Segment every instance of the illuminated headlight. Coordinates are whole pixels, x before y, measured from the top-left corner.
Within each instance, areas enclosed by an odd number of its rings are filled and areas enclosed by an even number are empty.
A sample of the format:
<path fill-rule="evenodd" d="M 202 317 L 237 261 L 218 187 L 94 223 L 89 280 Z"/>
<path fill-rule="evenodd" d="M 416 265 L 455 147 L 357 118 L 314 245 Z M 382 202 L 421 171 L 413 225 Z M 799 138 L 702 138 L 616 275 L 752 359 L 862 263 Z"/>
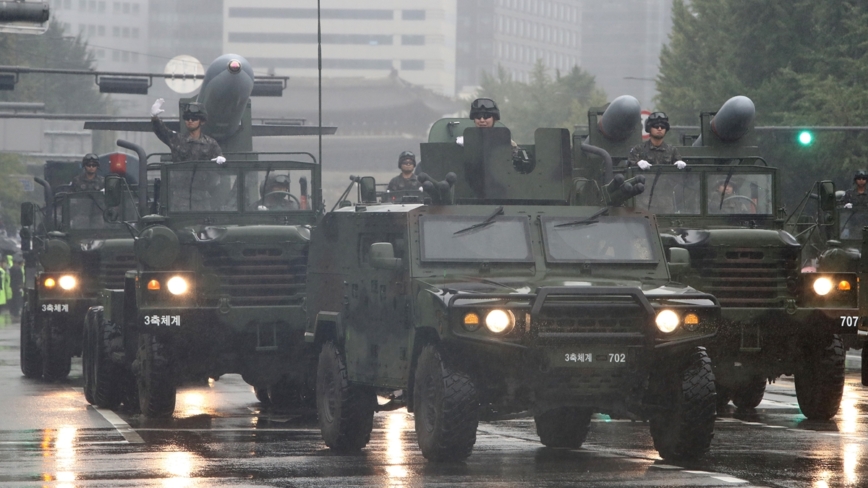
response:
<path fill-rule="evenodd" d="M 488 313 L 485 318 L 485 325 L 491 332 L 498 333 L 502 333 L 509 332 L 515 326 L 515 318 L 511 311 L 496 309 Z"/>
<path fill-rule="evenodd" d="M 58 283 L 61 288 L 68 291 L 74 289 L 77 285 L 77 281 L 75 277 L 70 275 L 64 275 L 59 278 Z"/>
<path fill-rule="evenodd" d="M 678 315 L 671 310 L 661 310 L 656 317 L 656 324 L 659 330 L 665 333 L 671 333 L 679 326 L 680 320 Z"/>
<path fill-rule="evenodd" d="M 824 296 L 831 292 L 834 286 L 834 285 L 830 279 L 822 277 L 815 280 L 813 284 L 813 288 L 815 293 L 821 296 Z"/>
<path fill-rule="evenodd" d="M 183 278 L 179 276 L 175 276 L 170 278 L 166 284 L 168 291 L 174 295 L 179 295 L 183 294 L 187 292 L 189 288 L 188 282 Z"/>
<path fill-rule="evenodd" d="M 49 289 L 53 289 L 56 285 L 56 282 L 54 278 L 49 277 L 44 280 L 44 287 Z"/>

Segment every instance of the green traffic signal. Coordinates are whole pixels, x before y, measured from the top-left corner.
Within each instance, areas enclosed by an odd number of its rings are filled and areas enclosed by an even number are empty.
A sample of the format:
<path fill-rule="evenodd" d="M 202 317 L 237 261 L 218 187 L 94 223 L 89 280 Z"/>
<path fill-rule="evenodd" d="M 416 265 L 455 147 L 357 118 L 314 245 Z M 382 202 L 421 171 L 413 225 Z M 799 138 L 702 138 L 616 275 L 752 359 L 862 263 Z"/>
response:
<path fill-rule="evenodd" d="M 801 145 L 806 146 L 811 144 L 813 140 L 813 135 L 810 131 L 804 130 L 799 132 L 797 137 L 798 141 Z"/>

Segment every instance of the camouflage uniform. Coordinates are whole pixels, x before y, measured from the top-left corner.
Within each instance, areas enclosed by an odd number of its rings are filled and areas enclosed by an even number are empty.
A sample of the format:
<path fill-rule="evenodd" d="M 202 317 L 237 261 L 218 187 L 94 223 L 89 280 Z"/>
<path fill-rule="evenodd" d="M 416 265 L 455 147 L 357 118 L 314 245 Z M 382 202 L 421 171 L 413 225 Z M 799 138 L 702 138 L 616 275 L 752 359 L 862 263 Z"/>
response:
<path fill-rule="evenodd" d="M 658 164 L 673 164 L 681 159 L 676 147 L 664 142 L 658 147 L 653 146 L 650 140 L 635 146 L 630 151 L 628 159 L 630 166 L 636 166 L 639 160 L 644 160 L 653 165 Z"/>
<path fill-rule="evenodd" d="M 104 189 L 104 178 L 96 174 L 93 179 L 87 179 L 86 173 L 82 173 L 71 180 L 70 184 L 72 191 L 98 191 Z"/>
<path fill-rule="evenodd" d="M 389 191 L 395 191 L 418 190 L 421 186 L 415 174 L 414 174 L 409 178 L 405 178 L 400 174 L 389 181 L 387 189 Z"/>
<path fill-rule="evenodd" d="M 844 204 L 850 203 L 855 207 L 868 207 L 868 188 L 865 193 L 859 193 L 857 188 L 854 184 L 854 187 L 848 190 L 846 190 L 842 202 Z"/>
<path fill-rule="evenodd" d="M 170 148 L 173 162 L 197 161 L 204 160 L 210 160 L 218 156 L 222 156 L 222 151 L 218 143 L 213 138 L 201 133 L 199 139 L 194 139 L 188 136 L 184 139 L 176 132 L 170 130 L 162 121 L 159 117 L 153 117 L 152 120 L 153 129 L 158 138 Z"/>

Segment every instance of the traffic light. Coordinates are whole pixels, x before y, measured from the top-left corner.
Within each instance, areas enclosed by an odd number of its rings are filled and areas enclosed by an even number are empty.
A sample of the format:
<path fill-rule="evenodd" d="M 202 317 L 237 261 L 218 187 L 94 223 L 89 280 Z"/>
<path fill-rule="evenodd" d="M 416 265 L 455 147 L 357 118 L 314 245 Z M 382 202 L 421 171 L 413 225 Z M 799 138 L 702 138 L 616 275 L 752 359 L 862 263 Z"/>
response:
<path fill-rule="evenodd" d="M 800 145 L 804 146 L 808 146 L 812 144 L 814 137 L 812 132 L 808 130 L 800 130 L 797 135 L 797 139 Z"/>

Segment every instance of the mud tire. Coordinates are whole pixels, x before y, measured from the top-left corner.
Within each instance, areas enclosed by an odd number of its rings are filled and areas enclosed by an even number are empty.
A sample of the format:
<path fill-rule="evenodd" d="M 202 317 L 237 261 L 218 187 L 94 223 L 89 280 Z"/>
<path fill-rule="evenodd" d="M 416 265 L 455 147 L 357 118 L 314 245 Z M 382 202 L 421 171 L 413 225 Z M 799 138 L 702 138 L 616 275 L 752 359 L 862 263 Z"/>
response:
<path fill-rule="evenodd" d="M 268 387 L 262 386 L 263 387 L 254 386 L 254 393 L 258 401 L 263 405 L 270 405 L 271 401 L 269 397 Z"/>
<path fill-rule="evenodd" d="M 26 302 L 23 308 L 20 319 L 20 364 L 22 373 L 26 378 L 37 379 L 41 378 L 42 374 L 42 361 L 41 352 L 37 344 L 32 335 L 33 325 L 33 320 L 29 302 Z"/>
<path fill-rule="evenodd" d="M 650 417 L 650 428 L 655 447 L 662 458 L 669 460 L 690 459 L 699 457 L 708 451 L 713 437 L 716 409 L 716 400 L 715 382 L 710 360 L 704 347 L 696 347 L 677 370 L 662 368 L 652 379 L 652 384 L 659 402 L 664 408 Z"/>
<path fill-rule="evenodd" d="M 369 442 L 372 429 L 376 397 L 370 389 L 361 386 L 350 384 L 345 361 L 340 350 L 332 341 L 323 344 L 319 357 L 316 385 L 316 406 L 322 436 L 327 446 L 333 450 L 340 452 L 352 452 L 360 450 Z"/>
<path fill-rule="evenodd" d="M 119 406 L 123 398 L 122 372 L 118 366 L 111 361 L 111 354 L 113 343 L 120 339 L 120 331 L 116 325 L 104 319 L 104 311 L 102 307 L 92 307 L 88 312 L 88 316 L 85 323 L 85 332 L 82 362 L 83 370 L 85 395 L 90 403 L 100 408 L 114 409 Z"/>
<path fill-rule="evenodd" d="M 434 345 L 427 345 L 421 351 L 416 369 L 413 395 L 414 407 L 415 429 L 419 445 L 424 457 L 431 461 L 461 461 L 469 457 L 475 444 L 479 415 L 479 407 L 475 385 L 469 375 L 454 369 L 445 361 L 442 352 Z"/>
<path fill-rule="evenodd" d="M 141 336 L 137 355 L 138 369 L 136 376 L 138 389 L 139 405 L 142 414 L 150 418 L 166 418 L 171 417 L 175 409 L 176 393 L 176 386 L 171 369 L 170 354 L 167 346 L 159 339 L 152 335 L 145 334 Z"/>
<path fill-rule="evenodd" d="M 761 402 L 764 396 L 767 380 L 761 376 L 752 376 L 749 380 L 735 388 L 731 393 L 733 404 L 739 409 L 755 409 Z"/>
<path fill-rule="evenodd" d="M 42 376 L 45 381 L 59 381 L 67 378 L 71 369 L 71 361 L 72 355 L 67 344 L 68 340 L 64 331 L 65 327 L 54 320 L 46 320 L 41 330 L 42 346 L 41 357 L 42 355 Z"/>
<path fill-rule="evenodd" d="M 580 448 L 588 436 L 590 429 L 592 412 L 587 409 L 572 407 L 563 407 L 551 410 L 534 417 L 537 432 L 543 445 L 552 448 L 568 448 L 575 449 Z"/>
<path fill-rule="evenodd" d="M 795 373 L 795 385 L 798 402 L 803 415 L 812 420 L 829 420 L 837 413 L 842 399 L 845 377 L 845 352 L 841 337 L 835 333 L 825 344 L 816 342 L 809 346 L 803 364 L 810 366 Z"/>

